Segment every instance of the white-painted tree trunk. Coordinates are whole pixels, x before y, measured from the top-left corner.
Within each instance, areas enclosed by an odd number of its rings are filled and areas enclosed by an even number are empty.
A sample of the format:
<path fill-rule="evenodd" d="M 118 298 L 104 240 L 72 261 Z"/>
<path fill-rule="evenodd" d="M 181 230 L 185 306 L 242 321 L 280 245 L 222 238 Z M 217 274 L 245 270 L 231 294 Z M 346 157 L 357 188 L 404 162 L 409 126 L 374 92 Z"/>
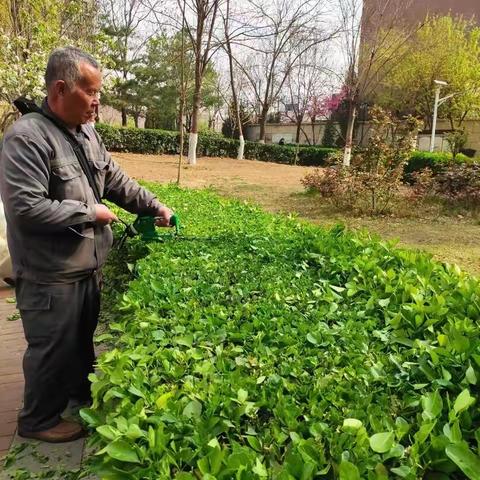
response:
<path fill-rule="evenodd" d="M 354 129 L 357 112 L 356 106 L 353 100 L 351 100 L 349 110 L 347 127 L 345 149 L 344 147 L 343 166 L 346 167 L 350 167 L 351 163 L 352 152 L 353 142 Z"/>
<path fill-rule="evenodd" d="M 351 163 L 352 147 L 350 146 L 346 146 L 344 150 L 343 162 L 343 166 L 348 167 L 349 167 Z"/>
<path fill-rule="evenodd" d="M 264 139 L 260 139 L 259 138 L 258 143 L 263 144 L 265 144 L 265 140 Z"/>
<path fill-rule="evenodd" d="M 245 143 L 243 135 L 240 135 L 239 140 L 239 144 L 237 158 L 239 160 L 243 160 L 244 154 L 244 149 Z"/>
<path fill-rule="evenodd" d="M 192 131 L 189 135 L 189 140 L 188 159 L 188 163 L 191 165 L 196 165 L 197 161 L 196 156 L 197 145 L 198 139 L 198 133 L 192 133 Z"/>

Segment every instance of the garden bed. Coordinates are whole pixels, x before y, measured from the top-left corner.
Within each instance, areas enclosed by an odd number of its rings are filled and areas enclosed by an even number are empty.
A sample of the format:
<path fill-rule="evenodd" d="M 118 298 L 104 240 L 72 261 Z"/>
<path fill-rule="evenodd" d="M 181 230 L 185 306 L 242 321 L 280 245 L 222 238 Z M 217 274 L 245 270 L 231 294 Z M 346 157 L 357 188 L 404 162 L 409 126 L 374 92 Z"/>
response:
<path fill-rule="evenodd" d="M 94 408 L 83 411 L 83 417 L 95 432 L 93 439 L 99 449 L 91 465 L 106 479 L 176 478 L 181 479 L 274 478 L 285 479 L 338 478 L 342 479 L 427 478 L 478 478 L 479 458 L 476 454 L 480 414 L 474 398 L 478 395 L 480 298 L 478 281 L 454 268 L 432 261 L 428 256 L 396 249 L 390 245 L 337 227 L 327 230 L 266 213 L 256 207 L 220 198 L 212 193 L 153 187 L 161 200 L 175 208 L 186 227 L 183 233 L 196 237 L 150 245 L 145 257 L 129 269 L 137 274 L 119 302 L 109 301 L 109 330 L 102 338 L 113 345 L 99 360 L 98 374 L 93 376 Z M 129 248 L 139 249 L 137 240 Z"/>

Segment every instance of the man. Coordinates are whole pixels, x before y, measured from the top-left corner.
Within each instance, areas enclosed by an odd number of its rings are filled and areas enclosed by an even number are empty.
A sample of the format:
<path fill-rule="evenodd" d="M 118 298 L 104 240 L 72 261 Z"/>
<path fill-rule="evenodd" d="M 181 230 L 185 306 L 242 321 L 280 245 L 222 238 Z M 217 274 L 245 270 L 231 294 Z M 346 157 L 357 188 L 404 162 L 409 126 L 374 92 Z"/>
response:
<path fill-rule="evenodd" d="M 84 433 L 78 423 L 65 421 L 60 417 L 70 399 L 82 405 L 91 401 L 88 374 L 93 371 L 94 356 L 93 341 L 99 310 L 99 273 L 113 240 L 110 224 L 118 219 L 115 214 L 95 198 L 95 192 L 133 213 L 156 216 L 158 226 L 168 226 L 172 212 L 164 206 L 149 192 L 127 176 L 111 158 L 95 130 L 89 123 L 98 106 L 102 77 L 100 67 L 93 57 L 75 48 L 56 49 L 49 58 L 45 76 L 47 95 L 41 109 L 51 120 L 40 113 L 30 113 L 20 118 L 5 134 L 0 160 L 0 187 L 6 213 L 8 240 L 16 282 L 16 296 L 28 345 L 23 362 L 25 382 L 24 404 L 18 418 L 18 432 L 20 436 L 51 442 L 72 441 Z M 67 128 L 82 146 L 92 174 L 89 180 L 64 132 L 54 122 Z"/>

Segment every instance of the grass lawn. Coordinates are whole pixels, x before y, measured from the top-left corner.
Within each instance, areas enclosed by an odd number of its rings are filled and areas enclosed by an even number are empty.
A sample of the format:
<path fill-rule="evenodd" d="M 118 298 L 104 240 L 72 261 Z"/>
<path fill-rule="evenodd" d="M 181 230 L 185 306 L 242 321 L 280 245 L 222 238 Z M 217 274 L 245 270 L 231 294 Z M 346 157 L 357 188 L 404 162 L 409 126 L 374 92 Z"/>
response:
<path fill-rule="evenodd" d="M 479 216 L 472 214 L 439 214 L 438 209 L 431 209 L 427 211 L 405 211 L 401 217 L 355 217 L 339 213 L 316 196 L 306 194 L 300 180 L 313 168 L 274 164 L 247 160 L 243 161 L 221 158 L 199 158 L 196 166 L 184 165 L 181 171 L 181 185 L 193 188 L 212 187 L 225 196 L 240 198 L 260 204 L 268 211 L 294 213 L 300 217 L 319 224 L 329 225 L 341 222 L 353 229 L 365 229 L 387 239 L 397 239 L 401 246 L 427 251 L 442 261 L 458 264 L 463 269 L 477 275 L 480 274 L 480 265 Z M 175 182 L 177 177 L 177 157 L 164 155 L 143 155 L 115 153 L 114 157 L 131 176 L 140 179 L 162 182 Z"/>

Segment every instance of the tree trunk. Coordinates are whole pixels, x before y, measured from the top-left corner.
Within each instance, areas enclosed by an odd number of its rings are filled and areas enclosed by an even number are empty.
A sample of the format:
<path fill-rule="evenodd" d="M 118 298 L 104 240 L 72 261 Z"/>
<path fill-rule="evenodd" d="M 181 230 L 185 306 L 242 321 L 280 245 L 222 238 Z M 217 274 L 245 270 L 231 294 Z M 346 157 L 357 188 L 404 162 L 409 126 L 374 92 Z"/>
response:
<path fill-rule="evenodd" d="M 181 79 L 180 98 L 180 102 L 178 119 L 179 133 L 180 131 L 179 159 L 177 173 L 177 185 L 180 185 L 181 177 L 181 169 L 183 161 L 184 137 L 184 121 L 185 99 L 186 95 L 185 74 L 185 18 L 184 11 L 185 13 L 186 0 L 184 0 L 182 12 L 183 12 L 182 19 L 181 42 Z"/>
<path fill-rule="evenodd" d="M 229 60 L 230 86 L 231 85 L 234 113 L 239 133 L 239 145 L 237 153 L 237 159 L 242 161 L 244 153 L 244 147 L 245 143 L 243 133 L 243 129 L 238 100 L 234 78 L 234 74 L 233 57 L 230 40 L 229 33 L 230 4 L 230 0 L 227 0 L 227 14 L 224 25 L 225 26 L 226 42 L 227 52 Z"/>
<path fill-rule="evenodd" d="M 134 122 L 135 128 L 139 128 L 139 116 L 140 115 L 136 114 L 134 116 Z"/>
<path fill-rule="evenodd" d="M 300 143 L 300 139 L 301 129 L 302 119 L 297 119 L 297 123 L 296 134 L 295 143 L 298 144 Z"/>
<path fill-rule="evenodd" d="M 344 151 L 343 164 L 346 167 L 350 167 L 353 143 L 353 135 L 357 111 L 356 104 L 354 100 L 349 100 L 349 106 L 348 119 L 346 135 L 345 147 Z"/>
<path fill-rule="evenodd" d="M 183 116 L 184 108 L 184 92 L 182 92 L 182 96 L 180 104 L 180 139 L 179 154 L 179 158 L 177 174 L 177 185 L 180 185 L 181 177 L 181 169 L 183 161 L 184 138 Z"/>
<path fill-rule="evenodd" d="M 311 120 L 312 134 L 312 144 L 315 145 L 316 145 L 315 132 L 315 118 L 314 116 Z"/>
<path fill-rule="evenodd" d="M 127 114 L 126 107 L 122 107 L 121 111 L 122 119 L 122 126 L 125 127 L 127 126 Z"/>
<path fill-rule="evenodd" d="M 191 128 L 189 138 L 188 163 L 192 165 L 196 165 L 197 159 L 196 155 L 196 151 L 198 139 L 198 118 L 200 107 L 200 92 L 201 84 L 199 79 L 198 83 L 196 79 L 195 92 L 194 91 L 193 105 L 191 124 Z"/>
<path fill-rule="evenodd" d="M 239 160 L 243 160 L 244 156 L 244 149 L 245 143 L 243 134 L 242 133 L 239 137 L 239 146 L 237 155 L 237 159 Z"/>

